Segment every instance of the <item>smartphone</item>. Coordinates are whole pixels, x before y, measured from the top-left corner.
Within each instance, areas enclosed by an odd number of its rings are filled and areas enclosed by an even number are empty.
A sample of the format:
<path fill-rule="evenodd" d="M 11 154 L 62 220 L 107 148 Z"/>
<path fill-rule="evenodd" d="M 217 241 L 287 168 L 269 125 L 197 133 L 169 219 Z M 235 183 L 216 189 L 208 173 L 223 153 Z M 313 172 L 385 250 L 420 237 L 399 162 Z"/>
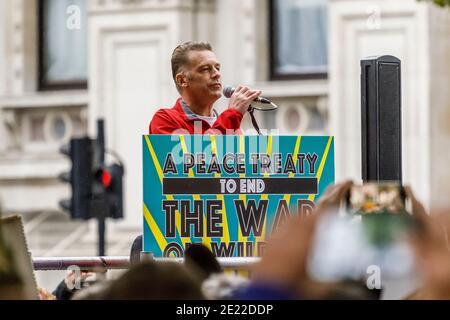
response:
<path fill-rule="evenodd" d="M 407 213 L 406 206 L 406 197 L 402 185 L 397 182 L 383 182 L 381 183 L 365 183 L 361 185 L 354 185 L 351 189 L 347 201 L 347 206 L 352 213 L 356 214 L 366 215 L 371 214 L 403 214 Z"/>
<path fill-rule="evenodd" d="M 397 182 L 392 182 L 372 183 L 373 182 L 360 185 L 355 185 L 351 188 L 347 203 L 349 214 L 360 215 L 362 224 L 366 237 L 372 245 L 380 247 L 387 246 L 403 237 L 408 235 L 414 223 L 412 215 L 409 214 L 406 205 L 406 197 L 402 185 Z"/>
<path fill-rule="evenodd" d="M 413 254 L 408 241 L 408 235 L 414 222 L 413 218 L 408 212 L 402 186 L 397 183 L 369 183 L 352 187 L 347 200 L 346 215 L 338 211 L 325 214 L 319 219 L 307 265 L 308 273 L 314 280 L 324 282 L 337 282 L 347 280 L 359 281 L 368 276 L 368 272 L 375 266 L 380 269 L 384 279 L 408 276 L 414 272 Z"/>

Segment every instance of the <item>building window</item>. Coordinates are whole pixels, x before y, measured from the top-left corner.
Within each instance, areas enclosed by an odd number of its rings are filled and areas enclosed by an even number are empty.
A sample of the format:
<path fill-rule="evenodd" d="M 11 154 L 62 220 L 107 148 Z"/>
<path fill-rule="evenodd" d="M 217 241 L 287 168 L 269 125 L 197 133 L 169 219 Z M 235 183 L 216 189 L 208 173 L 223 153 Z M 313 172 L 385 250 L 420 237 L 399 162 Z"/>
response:
<path fill-rule="evenodd" d="M 67 89 L 76 89 L 87 88 L 87 47 L 86 0 L 39 0 L 39 86 L 40 90 Z"/>
<path fill-rule="evenodd" d="M 328 24 L 327 9 L 327 4 L 328 0 L 269 0 L 270 7 L 269 11 L 270 19 L 270 75 L 272 80 L 283 79 L 326 78 L 327 74 L 327 56 L 328 52 L 327 45 L 327 28 Z"/>

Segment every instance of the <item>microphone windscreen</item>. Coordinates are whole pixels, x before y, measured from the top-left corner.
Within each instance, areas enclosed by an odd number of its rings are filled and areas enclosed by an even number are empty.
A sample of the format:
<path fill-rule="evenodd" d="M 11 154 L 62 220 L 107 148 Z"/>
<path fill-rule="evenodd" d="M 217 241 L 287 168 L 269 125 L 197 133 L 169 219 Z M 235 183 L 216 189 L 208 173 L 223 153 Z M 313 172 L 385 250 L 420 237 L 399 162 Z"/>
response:
<path fill-rule="evenodd" d="M 224 86 L 223 93 L 226 98 L 230 98 L 232 95 L 235 89 L 233 88 L 235 87 L 227 86 L 225 88 Z"/>

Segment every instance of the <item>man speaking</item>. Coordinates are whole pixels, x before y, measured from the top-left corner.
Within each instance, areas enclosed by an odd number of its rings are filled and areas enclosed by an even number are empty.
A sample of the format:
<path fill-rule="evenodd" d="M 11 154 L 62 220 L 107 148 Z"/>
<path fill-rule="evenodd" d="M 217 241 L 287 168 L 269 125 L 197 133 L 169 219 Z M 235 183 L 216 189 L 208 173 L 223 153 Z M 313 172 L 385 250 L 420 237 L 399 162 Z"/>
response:
<path fill-rule="evenodd" d="M 180 128 L 190 134 L 220 134 L 235 133 L 239 131 L 242 118 L 250 105 L 262 92 L 258 90 L 252 90 L 245 86 L 238 86 L 229 99 L 228 108 L 218 116 L 212 105 L 222 96 L 221 74 L 220 70 L 221 66 L 209 43 L 203 42 L 186 42 L 176 47 L 171 58 L 172 75 L 180 96 L 173 107 L 169 109 L 161 109 L 156 112 L 150 123 L 149 134 L 165 134 L 180 133 Z"/>

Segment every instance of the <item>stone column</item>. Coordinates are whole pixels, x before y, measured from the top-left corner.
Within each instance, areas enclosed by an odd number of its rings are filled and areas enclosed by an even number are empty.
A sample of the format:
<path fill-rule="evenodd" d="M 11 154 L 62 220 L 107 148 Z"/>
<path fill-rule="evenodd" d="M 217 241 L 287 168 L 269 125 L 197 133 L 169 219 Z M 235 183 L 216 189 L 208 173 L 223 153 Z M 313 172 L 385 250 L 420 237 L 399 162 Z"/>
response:
<path fill-rule="evenodd" d="M 0 4 L 0 61 L 5 61 L 6 57 L 6 35 L 7 21 L 6 14 L 7 12 L 6 1 L 2 1 Z M 3 96 L 5 94 L 6 78 L 5 80 L 6 68 L 5 63 L 0 63 L 0 96 Z"/>
<path fill-rule="evenodd" d="M 8 128 L 8 123 L 14 122 L 13 114 L 4 114 L 2 99 L 21 96 L 36 91 L 37 67 L 37 19 L 36 15 L 37 9 L 37 4 L 36 0 L 25 1 L 23 0 L 14 1 L 10 0 L 3 0 L 0 5 L 0 110 L 0 135 L 5 138 L 0 140 L 0 153 L 8 148 L 9 142 L 14 138 L 10 136 L 12 128 Z"/>
<path fill-rule="evenodd" d="M 445 205 L 450 206 L 450 200 L 449 198 L 450 190 L 450 89 L 450 10 L 431 6 L 429 9 L 429 41 L 428 48 L 430 48 L 429 73 L 429 93 L 428 97 L 429 115 L 429 120 L 430 163 L 428 169 L 431 184 L 430 193 L 431 204 L 438 206 Z"/>

